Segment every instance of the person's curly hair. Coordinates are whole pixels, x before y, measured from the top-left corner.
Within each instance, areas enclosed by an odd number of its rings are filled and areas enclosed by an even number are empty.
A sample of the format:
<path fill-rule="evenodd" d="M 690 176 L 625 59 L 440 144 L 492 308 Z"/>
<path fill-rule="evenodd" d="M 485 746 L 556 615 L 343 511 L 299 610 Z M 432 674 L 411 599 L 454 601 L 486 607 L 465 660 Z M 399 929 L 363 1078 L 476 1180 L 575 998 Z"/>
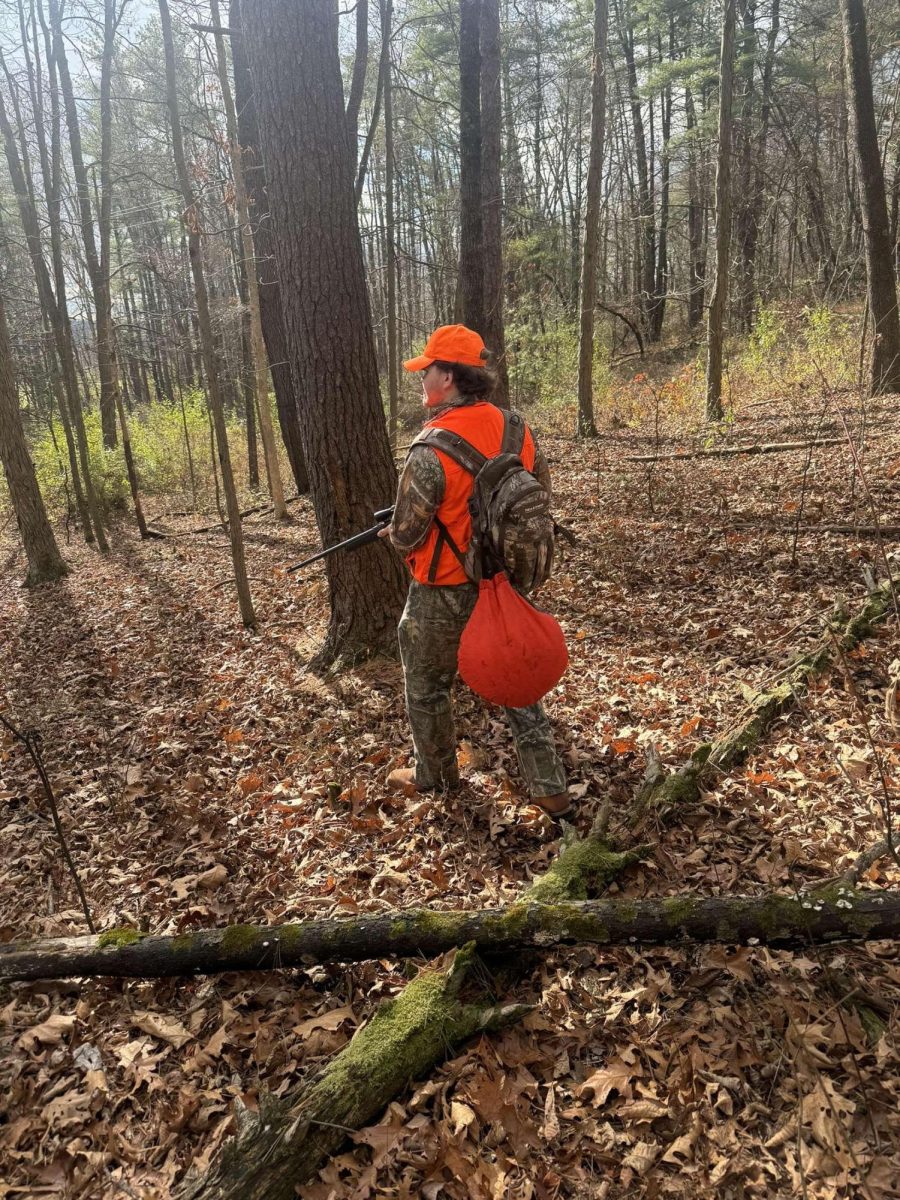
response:
<path fill-rule="evenodd" d="M 490 400 L 497 385 L 497 376 L 494 370 L 488 366 L 482 367 L 475 367 L 464 364 L 440 361 L 436 360 L 433 364 L 440 370 L 452 373 L 457 392 L 467 400 Z"/>

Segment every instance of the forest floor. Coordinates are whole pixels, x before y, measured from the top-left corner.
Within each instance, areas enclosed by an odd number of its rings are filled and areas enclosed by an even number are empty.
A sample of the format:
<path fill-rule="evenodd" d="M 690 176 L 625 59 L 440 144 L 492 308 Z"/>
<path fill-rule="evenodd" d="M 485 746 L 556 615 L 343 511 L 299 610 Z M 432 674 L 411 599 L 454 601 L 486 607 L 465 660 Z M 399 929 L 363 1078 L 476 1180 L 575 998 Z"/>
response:
<path fill-rule="evenodd" d="M 410 906 L 488 907 L 514 900 L 557 854 L 560 830 L 522 799 L 505 722 L 461 688 L 457 704 L 465 788 L 450 800 L 388 796 L 384 775 L 409 757 L 399 665 L 384 659 L 331 679 L 307 671 L 326 625 L 323 570 L 285 574 L 317 541 L 308 501 L 300 500 L 294 524 L 281 529 L 263 512 L 245 522 L 259 633 L 239 627 L 225 534 L 189 535 L 193 519 L 165 516 L 178 502 L 150 506 L 156 525 L 179 535 L 143 544 L 123 524 L 108 561 L 73 540 L 65 548 L 74 570 L 63 584 L 30 592 L 19 586 L 24 564 L 9 531 L 0 544 L 1 702 L 18 725 L 37 728 L 97 927 L 132 925 L 158 932 Z M 781 950 L 716 946 L 554 948 L 524 975 L 513 997 L 538 1006 L 520 1026 L 470 1044 L 358 1134 L 301 1194 L 309 1200 L 690 1197 L 895 1197 L 900 1195 L 900 960 L 893 943 Z M 580 797 L 574 823 L 585 831 L 604 800 L 622 814 L 640 781 L 650 742 L 671 767 L 728 726 L 743 707 L 741 684 L 764 687 L 791 655 L 821 635 L 820 619 L 843 597 L 853 612 L 866 598 L 865 567 L 879 568 L 876 540 L 804 528 L 837 523 L 900 521 L 900 438 L 894 399 L 875 410 L 856 464 L 847 445 L 749 457 L 634 464 L 626 455 L 701 446 L 706 432 L 676 427 L 607 430 L 590 444 L 545 432 L 560 517 L 577 536 L 540 599 L 565 625 L 572 665 L 547 704 Z M 235 1097 L 252 1106 L 261 1088 L 281 1094 L 334 1053 L 407 977 L 397 962 L 170 980 L 95 980 L 17 984 L 0 990 L 0 1196 L 164 1197 L 192 1159 L 205 1163 L 229 1130 Z M 888 688 L 900 669 L 900 627 L 893 616 L 776 725 L 754 756 L 660 829 L 653 859 L 630 869 L 611 892 L 632 897 L 790 890 L 837 876 L 882 835 L 885 794 L 900 808 L 900 738 Z M 19 745 L 0 741 L 0 938 L 85 931 L 37 780 Z M 744 412 L 714 444 L 804 440 L 816 426 L 811 403 L 779 396 Z M 872 1045 L 857 1015 L 838 1004 L 830 971 L 850 978 L 882 1013 L 887 1028 Z M 898 887 L 900 871 L 883 859 L 863 877 L 864 887 Z M 860 423 L 852 395 L 842 396 L 854 431 Z"/>

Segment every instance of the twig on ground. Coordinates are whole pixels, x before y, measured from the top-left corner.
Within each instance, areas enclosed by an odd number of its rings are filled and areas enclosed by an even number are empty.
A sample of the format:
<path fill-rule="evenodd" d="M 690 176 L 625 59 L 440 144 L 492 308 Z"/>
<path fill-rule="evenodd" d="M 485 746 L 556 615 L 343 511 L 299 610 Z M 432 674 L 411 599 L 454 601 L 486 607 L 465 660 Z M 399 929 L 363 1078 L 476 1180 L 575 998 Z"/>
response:
<path fill-rule="evenodd" d="M 36 744 L 37 735 L 23 733 L 0 713 L 0 721 L 13 737 L 21 742 L 26 748 L 33 762 L 41 780 L 50 809 L 53 821 L 63 854 L 77 890 L 88 927 L 92 935 L 96 932 L 86 897 L 73 859 L 70 852 L 60 818 L 55 796 Z"/>

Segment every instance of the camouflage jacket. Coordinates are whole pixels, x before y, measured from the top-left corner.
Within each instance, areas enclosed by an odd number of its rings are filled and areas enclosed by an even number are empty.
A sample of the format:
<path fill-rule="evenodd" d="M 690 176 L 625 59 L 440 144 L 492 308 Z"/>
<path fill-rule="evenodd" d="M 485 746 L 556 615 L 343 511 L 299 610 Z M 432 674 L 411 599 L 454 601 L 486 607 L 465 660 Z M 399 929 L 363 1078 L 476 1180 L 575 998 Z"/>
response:
<path fill-rule="evenodd" d="M 400 478 L 393 520 L 390 530 L 390 540 L 399 552 L 405 556 L 418 547 L 427 537 L 434 516 L 444 497 L 445 481 L 444 471 L 438 454 L 428 446 L 418 446 L 410 453 Z M 534 475 L 549 494 L 552 490 L 549 467 L 542 452 L 535 441 Z M 432 420 L 464 402 L 462 398 L 428 413 L 427 419 Z"/>

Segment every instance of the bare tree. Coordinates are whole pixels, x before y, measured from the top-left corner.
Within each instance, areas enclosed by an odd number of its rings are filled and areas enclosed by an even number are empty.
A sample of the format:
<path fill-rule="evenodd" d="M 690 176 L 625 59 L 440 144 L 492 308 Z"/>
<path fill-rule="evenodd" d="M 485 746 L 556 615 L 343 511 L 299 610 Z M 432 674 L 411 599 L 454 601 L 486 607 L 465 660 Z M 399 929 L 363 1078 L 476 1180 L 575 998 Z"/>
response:
<path fill-rule="evenodd" d="M 724 409 L 721 400 L 724 324 L 727 303 L 730 243 L 731 207 L 731 164 L 732 112 L 736 0 L 725 0 L 721 45 L 717 172 L 716 177 L 716 275 L 708 317 L 706 416 L 709 421 L 721 420 Z"/>
<path fill-rule="evenodd" d="M 503 194 L 501 165 L 502 119 L 500 19 L 500 0 L 481 0 L 481 85 L 482 183 L 484 339 L 494 357 L 499 381 L 493 400 L 503 407 L 508 406 L 509 379 L 506 357 L 503 303 Z"/>
<path fill-rule="evenodd" d="M 594 417 L 593 402 L 594 315 L 597 286 L 597 260 L 599 251 L 601 182 L 605 129 L 606 89 L 606 59 L 608 35 L 608 0 L 595 0 L 591 86 L 591 124 L 580 294 L 578 382 L 578 434 L 582 437 L 595 437 L 597 433 Z"/>
<path fill-rule="evenodd" d="M 480 16 L 482 0 L 460 0 L 459 48 L 460 74 L 460 240 L 459 307 L 463 323 L 484 335 L 485 321 L 483 222 L 482 137 L 480 91 L 481 81 Z"/>
<path fill-rule="evenodd" d="M 242 620 L 246 626 L 255 626 L 256 620 L 247 576 L 240 514 L 233 475 L 210 318 L 209 302 L 202 257 L 201 230 L 202 213 L 193 193 L 183 142 L 171 21 L 167 0 L 159 0 L 164 47 L 168 106 L 175 163 L 184 206 L 184 218 L 187 228 L 189 255 L 193 279 L 208 399 L 215 433 L 216 447 L 225 495 L 232 559 Z"/>
<path fill-rule="evenodd" d="M 841 0 L 847 79 L 856 151 L 863 227 L 865 235 L 867 278 L 869 308 L 875 333 L 870 372 L 869 394 L 900 393 L 900 323 L 898 319 L 896 281 L 894 270 L 894 252 L 890 237 L 883 168 L 876 127 L 864 0 Z"/>
<path fill-rule="evenodd" d="M 270 491 L 276 520 L 289 519 L 276 449 L 269 402 L 268 367 L 261 318 L 253 236 L 251 229 L 243 162 L 243 148 L 240 143 L 235 108 L 228 76 L 224 35 L 221 28 L 218 0 L 211 0 L 211 12 L 215 33 L 217 70 L 225 109 L 229 149 L 248 296 L 250 316 L 250 336 L 255 382 L 255 398 L 259 419 Z"/>

